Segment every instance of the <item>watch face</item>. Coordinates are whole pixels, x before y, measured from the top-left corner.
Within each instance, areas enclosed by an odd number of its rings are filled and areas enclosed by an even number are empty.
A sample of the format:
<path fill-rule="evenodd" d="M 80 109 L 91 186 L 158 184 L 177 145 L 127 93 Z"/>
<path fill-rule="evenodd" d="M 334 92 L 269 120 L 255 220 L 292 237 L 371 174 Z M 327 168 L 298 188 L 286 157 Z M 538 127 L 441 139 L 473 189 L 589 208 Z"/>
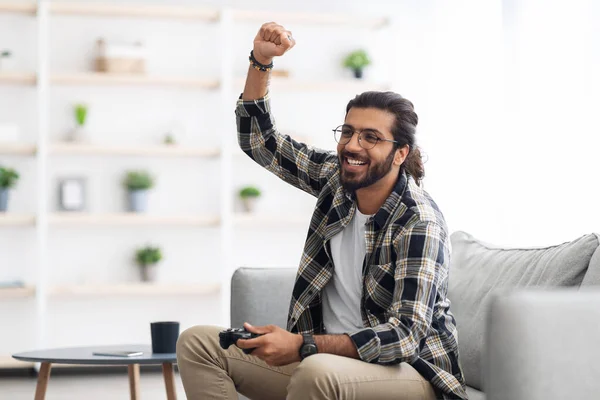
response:
<path fill-rule="evenodd" d="M 303 345 L 301 354 L 302 358 L 305 358 L 309 356 L 317 353 L 317 349 L 316 345 L 312 344 L 307 344 Z"/>

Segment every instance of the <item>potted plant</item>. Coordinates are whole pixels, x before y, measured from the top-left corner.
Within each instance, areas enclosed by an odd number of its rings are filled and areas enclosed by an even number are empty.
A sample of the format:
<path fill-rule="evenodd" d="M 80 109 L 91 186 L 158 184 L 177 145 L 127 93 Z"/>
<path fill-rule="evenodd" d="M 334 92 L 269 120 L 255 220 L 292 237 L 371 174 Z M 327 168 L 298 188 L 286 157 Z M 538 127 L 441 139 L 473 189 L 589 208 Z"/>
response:
<path fill-rule="evenodd" d="M 0 70 L 7 70 L 11 69 L 12 65 L 12 52 L 9 50 L 4 50 L 0 51 Z"/>
<path fill-rule="evenodd" d="M 368 66 L 371 62 L 365 50 L 357 50 L 352 52 L 345 58 L 344 62 L 344 66 L 353 70 L 354 76 L 358 79 L 362 78 L 363 72 L 364 67 Z"/>
<path fill-rule="evenodd" d="M 140 248 L 136 251 L 135 259 L 140 268 L 141 276 L 141 280 L 144 282 L 151 282 L 156 280 L 157 263 L 162 260 L 162 253 L 160 248 L 148 245 L 144 247 Z"/>
<path fill-rule="evenodd" d="M 171 133 L 167 133 L 164 138 L 163 142 L 167 145 L 175 145 L 176 143 L 176 141 L 174 135 Z"/>
<path fill-rule="evenodd" d="M 0 167 L 0 212 L 7 212 L 9 195 L 9 190 L 15 186 L 17 181 L 19 178 L 19 174 L 15 170 L 10 168 Z"/>
<path fill-rule="evenodd" d="M 88 107 L 83 104 L 76 104 L 73 109 L 74 113 L 75 121 L 75 127 L 71 131 L 67 139 L 70 141 L 78 141 L 82 140 L 85 136 L 85 132 L 84 127 L 87 119 L 88 111 Z"/>
<path fill-rule="evenodd" d="M 245 212 L 250 212 L 254 211 L 256 201 L 260 197 L 261 193 L 259 189 L 253 186 L 246 186 L 240 190 L 239 195 L 242 201 L 243 208 Z"/>
<path fill-rule="evenodd" d="M 134 212 L 145 212 L 147 209 L 147 196 L 148 190 L 154 186 L 154 179 L 147 171 L 128 171 L 123 182 L 124 185 L 128 191 L 129 207 L 129 211 Z"/>

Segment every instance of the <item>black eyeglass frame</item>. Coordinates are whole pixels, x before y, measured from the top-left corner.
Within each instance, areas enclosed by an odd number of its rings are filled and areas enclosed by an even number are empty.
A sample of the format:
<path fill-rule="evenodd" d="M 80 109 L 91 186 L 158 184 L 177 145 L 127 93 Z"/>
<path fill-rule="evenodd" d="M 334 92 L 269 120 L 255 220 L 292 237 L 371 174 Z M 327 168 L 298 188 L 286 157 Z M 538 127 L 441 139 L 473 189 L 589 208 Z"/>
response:
<path fill-rule="evenodd" d="M 381 141 L 391 142 L 400 145 L 401 143 L 395 140 L 381 138 L 377 135 L 378 131 L 372 129 L 354 130 L 353 128 L 352 136 L 348 138 L 347 142 L 342 142 L 341 133 L 341 128 L 350 126 L 343 124 L 331 130 L 334 134 L 334 140 L 338 143 L 344 145 L 348 144 L 350 142 L 353 135 L 358 132 L 358 140 L 359 144 L 363 149 L 368 150 L 373 148 Z M 363 146 L 362 141 L 362 132 L 367 131 L 373 132 L 377 140 L 371 147 L 367 147 Z M 339 131 L 340 135 L 340 141 L 337 140 L 336 135 Z"/>

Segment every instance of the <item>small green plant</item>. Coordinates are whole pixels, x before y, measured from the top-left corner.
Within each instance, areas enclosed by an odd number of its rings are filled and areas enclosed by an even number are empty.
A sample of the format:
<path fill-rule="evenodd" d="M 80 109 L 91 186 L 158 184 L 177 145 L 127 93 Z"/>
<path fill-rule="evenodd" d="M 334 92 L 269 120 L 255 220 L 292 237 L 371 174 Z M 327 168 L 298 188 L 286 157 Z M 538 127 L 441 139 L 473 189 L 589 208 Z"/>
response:
<path fill-rule="evenodd" d="M 136 260 L 137 264 L 141 266 L 152 265 L 158 263 L 162 258 L 162 253 L 160 248 L 151 246 L 146 246 L 141 248 L 136 251 Z"/>
<path fill-rule="evenodd" d="M 175 139 L 173 135 L 174 134 L 169 133 L 165 135 L 164 142 L 165 144 L 172 145 L 176 143 Z"/>
<path fill-rule="evenodd" d="M 19 178 L 19 174 L 15 170 L 10 168 L 0 167 L 0 189 L 6 189 L 11 188 L 15 186 L 17 181 Z"/>
<path fill-rule="evenodd" d="M 239 193 L 239 194 L 242 199 L 249 198 L 255 198 L 260 196 L 261 194 L 260 190 L 257 188 L 252 186 L 249 186 L 242 188 Z"/>
<path fill-rule="evenodd" d="M 344 61 L 344 66 L 353 70 L 360 70 L 362 69 L 371 63 L 370 59 L 365 50 L 356 50 L 347 56 Z"/>
<path fill-rule="evenodd" d="M 87 117 L 88 109 L 86 105 L 82 104 L 78 104 L 74 106 L 74 112 L 76 121 L 79 126 L 83 127 L 85 123 Z"/>
<path fill-rule="evenodd" d="M 0 52 L 0 57 L 3 58 L 7 58 L 11 56 L 12 54 L 12 52 L 8 50 L 4 50 Z"/>
<path fill-rule="evenodd" d="M 123 182 L 124 186 L 129 190 L 144 190 L 149 189 L 154 186 L 154 179 L 148 172 L 144 171 L 128 171 Z"/>

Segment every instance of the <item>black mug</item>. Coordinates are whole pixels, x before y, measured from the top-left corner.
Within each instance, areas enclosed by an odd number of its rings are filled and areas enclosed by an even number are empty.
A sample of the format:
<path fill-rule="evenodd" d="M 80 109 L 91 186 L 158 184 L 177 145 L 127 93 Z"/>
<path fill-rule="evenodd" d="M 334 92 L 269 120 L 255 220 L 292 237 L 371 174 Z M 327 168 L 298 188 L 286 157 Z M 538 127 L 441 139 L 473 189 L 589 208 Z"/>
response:
<path fill-rule="evenodd" d="M 151 325 L 152 353 L 176 353 L 176 345 L 179 334 L 179 322 L 152 322 Z"/>

